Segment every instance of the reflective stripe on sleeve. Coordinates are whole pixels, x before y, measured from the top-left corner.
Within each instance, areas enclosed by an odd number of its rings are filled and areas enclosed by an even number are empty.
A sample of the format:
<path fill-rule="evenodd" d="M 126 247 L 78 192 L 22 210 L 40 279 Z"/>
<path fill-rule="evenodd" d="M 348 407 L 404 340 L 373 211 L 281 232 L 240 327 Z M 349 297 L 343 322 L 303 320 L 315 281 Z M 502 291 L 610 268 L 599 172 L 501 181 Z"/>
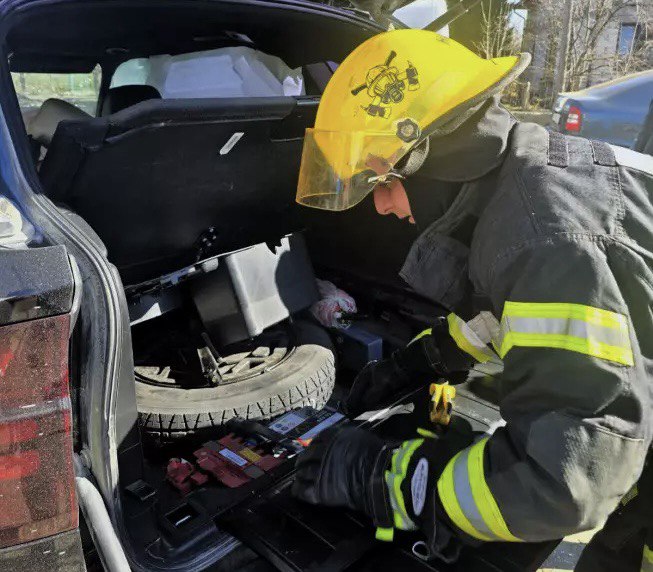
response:
<path fill-rule="evenodd" d="M 642 563 L 641 572 L 653 572 L 653 549 L 644 544 L 643 556 Z"/>
<path fill-rule="evenodd" d="M 524 303 L 507 301 L 504 306 L 500 338 L 493 342 L 501 359 L 514 347 L 543 347 L 569 350 L 626 365 L 633 365 L 633 356 L 629 338 L 628 319 L 624 315 L 601 309 L 577 304 L 555 303 Z"/>
<path fill-rule="evenodd" d="M 521 541 L 509 531 L 485 478 L 484 469 L 484 454 L 487 437 L 474 445 L 458 453 L 448 464 L 438 482 L 438 493 L 444 509 L 455 525 L 471 536 L 484 541 Z"/>
<path fill-rule="evenodd" d="M 475 332 L 470 328 L 466 322 L 456 315 L 452 313 L 447 316 L 447 320 L 449 327 L 449 333 L 459 348 L 481 363 L 494 362 L 498 363 L 500 360 L 493 350 L 477 336 Z"/>

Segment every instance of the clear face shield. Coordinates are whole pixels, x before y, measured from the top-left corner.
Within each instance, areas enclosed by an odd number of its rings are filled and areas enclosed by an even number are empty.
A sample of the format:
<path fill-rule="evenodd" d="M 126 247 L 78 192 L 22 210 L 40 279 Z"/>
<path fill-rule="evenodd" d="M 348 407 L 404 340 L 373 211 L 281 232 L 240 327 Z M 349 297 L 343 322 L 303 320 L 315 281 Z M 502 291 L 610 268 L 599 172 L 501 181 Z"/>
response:
<path fill-rule="evenodd" d="M 298 185 L 297 202 L 305 206 L 334 211 L 346 210 L 358 204 L 379 184 L 401 176 L 393 170 L 395 166 L 414 146 L 417 141 L 403 142 L 394 135 L 363 132 L 339 132 L 308 129 L 306 132 Z"/>

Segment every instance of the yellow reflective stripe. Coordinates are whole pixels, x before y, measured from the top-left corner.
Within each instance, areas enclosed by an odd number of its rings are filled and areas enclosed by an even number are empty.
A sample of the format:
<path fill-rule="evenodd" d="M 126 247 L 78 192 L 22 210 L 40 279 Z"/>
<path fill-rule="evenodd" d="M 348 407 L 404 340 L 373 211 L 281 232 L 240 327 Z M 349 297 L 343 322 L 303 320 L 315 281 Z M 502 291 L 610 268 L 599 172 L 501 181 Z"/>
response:
<path fill-rule="evenodd" d="M 428 328 L 420 333 L 413 339 L 407 344 L 409 345 L 420 339 L 425 336 L 433 334 L 432 333 L 432 328 Z"/>
<path fill-rule="evenodd" d="M 505 541 L 518 542 L 521 540 L 514 536 L 509 530 L 504 520 L 494 497 L 491 492 L 485 479 L 484 466 L 484 453 L 486 444 L 488 439 L 486 438 L 472 446 L 468 458 L 468 470 L 469 480 L 473 497 L 477 508 L 481 515 L 486 525 L 492 532 L 496 536 Z"/>
<path fill-rule="evenodd" d="M 571 303 L 530 303 L 506 301 L 504 307 L 503 316 L 526 317 L 543 317 L 577 319 L 599 326 L 613 328 L 618 328 L 627 327 L 627 321 L 626 317 L 620 314 L 606 310 L 584 305 Z"/>
<path fill-rule="evenodd" d="M 416 439 L 404 442 L 400 448 L 395 451 L 392 458 L 391 467 L 391 471 L 386 471 L 385 478 L 393 511 L 394 524 L 396 528 L 403 530 L 413 530 L 417 528 L 408 515 L 401 489 L 402 482 L 406 476 L 407 471 L 410 460 L 416 449 L 423 444 L 424 439 Z"/>
<path fill-rule="evenodd" d="M 627 317 L 618 313 L 579 304 L 551 303 L 526 303 L 506 301 L 501 323 L 501 339 L 492 341 L 501 359 L 514 347 L 537 347 L 563 349 L 580 353 L 626 365 L 633 365 L 634 361 L 630 342 Z"/>
<path fill-rule="evenodd" d="M 591 339 L 574 337 L 562 334 L 529 334 L 513 332 L 508 332 L 504 337 L 498 352 L 502 359 L 514 347 L 536 347 L 562 349 L 584 354 L 629 366 L 635 364 L 631 348 L 627 348 L 605 344 Z"/>
<path fill-rule="evenodd" d="M 376 530 L 375 537 L 377 540 L 387 542 L 392 542 L 394 535 L 394 528 L 386 528 L 378 527 Z"/>
<path fill-rule="evenodd" d="M 646 544 L 644 547 L 644 559 L 651 563 L 653 563 L 653 549 L 649 548 Z"/>
<path fill-rule="evenodd" d="M 393 519 L 395 528 L 403 530 L 412 530 L 416 528 L 414 524 L 405 511 L 405 504 L 401 503 L 403 499 L 400 488 L 401 484 L 401 476 L 386 471 L 385 478 L 389 493 L 390 503 L 393 510 Z"/>
<path fill-rule="evenodd" d="M 480 363 L 484 363 L 497 358 L 487 345 L 479 340 L 474 340 L 470 339 L 473 334 L 464 321 L 459 317 L 452 313 L 447 316 L 447 320 L 449 327 L 449 333 L 459 348 L 463 351 L 470 355 Z"/>
<path fill-rule="evenodd" d="M 471 536 L 486 541 L 495 540 L 517 542 L 522 541 L 510 532 L 485 478 L 484 467 L 484 455 L 487 438 L 457 454 L 447 465 L 438 482 L 438 491 L 443 507 L 455 525 Z"/>
<path fill-rule="evenodd" d="M 642 567 L 641 570 L 643 572 L 653 572 L 653 550 L 645 544 L 643 551 Z"/>
<path fill-rule="evenodd" d="M 417 433 L 421 436 L 427 438 L 431 438 L 435 439 L 439 436 L 434 432 L 424 428 L 418 427 L 417 429 Z"/>
<path fill-rule="evenodd" d="M 465 515 L 461 508 L 455 493 L 454 470 L 455 463 L 464 451 L 461 451 L 449 461 L 438 481 L 437 486 L 439 496 L 444 509 L 449 517 L 455 525 L 469 535 L 475 538 L 486 541 L 492 540 L 491 538 L 480 533 L 471 523 Z"/>

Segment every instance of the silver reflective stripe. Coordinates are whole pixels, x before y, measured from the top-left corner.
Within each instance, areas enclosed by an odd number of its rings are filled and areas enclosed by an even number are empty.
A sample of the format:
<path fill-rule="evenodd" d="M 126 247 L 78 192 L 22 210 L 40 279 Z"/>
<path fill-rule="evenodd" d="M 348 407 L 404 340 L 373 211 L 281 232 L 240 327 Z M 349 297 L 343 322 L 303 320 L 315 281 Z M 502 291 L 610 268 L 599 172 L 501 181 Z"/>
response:
<path fill-rule="evenodd" d="M 628 332 L 622 329 L 610 328 L 589 323 L 582 320 L 562 318 L 544 318 L 504 316 L 501 342 L 508 331 L 530 334 L 556 334 L 572 336 L 585 339 L 590 339 L 594 341 L 614 346 L 629 346 Z"/>
<path fill-rule="evenodd" d="M 385 479 L 395 522 L 395 527 L 404 530 L 414 530 L 417 528 L 406 512 L 400 487 L 402 482 L 406 475 L 402 471 L 402 465 L 406 460 L 406 465 L 417 447 L 423 442 L 423 439 L 405 441 L 400 448 L 396 450 L 392 457 L 391 470 L 385 472 Z"/>
<path fill-rule="evenodd" d="M 499 336 L 500 330 L 500 323 L 492 313 L 488 311 L 482 311 L 471 320 L 467 322 L 467 325 L 484 344 L 488 344 Z"/>
<path fill-rule="evenodd" d="M 482 363 L 490 361 L 496 363 L 501 363 L 499 356 L 481 339 L 468 323 L 458 316 L 454 314 L 450 314 L 447 318 L 450 335 L 460 349 L 471 356 L 477 361 Z"/>
<path fill-rule="evenodd" d="M 487 526 L 480 513 L 472 494 L 468 470 L 468 458 L 471 449 L 469 447 L 459 456 L 454 465 L 453 471 L 454 487 L 455 493 L 460 507 L 466 517 L 475 529 L 482 534 L 490 538 L 498 538 Z"/>
<path fill-rule="evenodd" d="M 617 164 L 621 166 L 636 170 L 653 175 L 653 156 L 637 152 L 623 147 L 611 145 L 610 146 L 614 153 Z"/>
<path fill-rule="evenodd" d="M 412 521 L 401 507 L 396 496 L 395 481 L 402 478 L 398 475 L 387 473 L 386 476 L 386 482 L 388 486 L 391 505 L 394 513 L 395 523 L 400 530 L 414 530 L 416 527 Z"/>
<path fill-rule="evenodd" d="M 405 457 L 410 454 L 409 449 L 408 443 L 412 443 L 412 441 L 408 441 L 401 446 L 396 452 L 393 456 L 392 466 L 394 474 L 398 474 L 400 470 Z"/>

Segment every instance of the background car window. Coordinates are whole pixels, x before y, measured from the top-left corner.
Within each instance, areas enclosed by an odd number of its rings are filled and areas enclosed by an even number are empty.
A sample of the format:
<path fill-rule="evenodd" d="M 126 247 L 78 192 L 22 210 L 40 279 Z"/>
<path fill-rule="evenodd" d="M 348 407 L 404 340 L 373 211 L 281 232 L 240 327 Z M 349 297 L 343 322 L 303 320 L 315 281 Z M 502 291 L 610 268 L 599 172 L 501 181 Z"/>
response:
<path fill-rule="evenodd" d="M 92 72 L 67 74 L 53 73 L 32 73 L 12 72 L 12 77 L 21 110 L 24 115 L 33 110 L 37 110 L 46 99 L 53 98 L 62 99 L 82 109 L 91 115 L 95 115 L 101 80 L 101 68 L 97 66 Z"/>
<path fill-rule="evenodd" d="M 137 58 L 126 61 L 119 65 L 111 79 L 111 88 L 121 87 L 127 85 L 148 85 L 148 76 L 150 72 L 150 62 L 148 58 Z"/>

